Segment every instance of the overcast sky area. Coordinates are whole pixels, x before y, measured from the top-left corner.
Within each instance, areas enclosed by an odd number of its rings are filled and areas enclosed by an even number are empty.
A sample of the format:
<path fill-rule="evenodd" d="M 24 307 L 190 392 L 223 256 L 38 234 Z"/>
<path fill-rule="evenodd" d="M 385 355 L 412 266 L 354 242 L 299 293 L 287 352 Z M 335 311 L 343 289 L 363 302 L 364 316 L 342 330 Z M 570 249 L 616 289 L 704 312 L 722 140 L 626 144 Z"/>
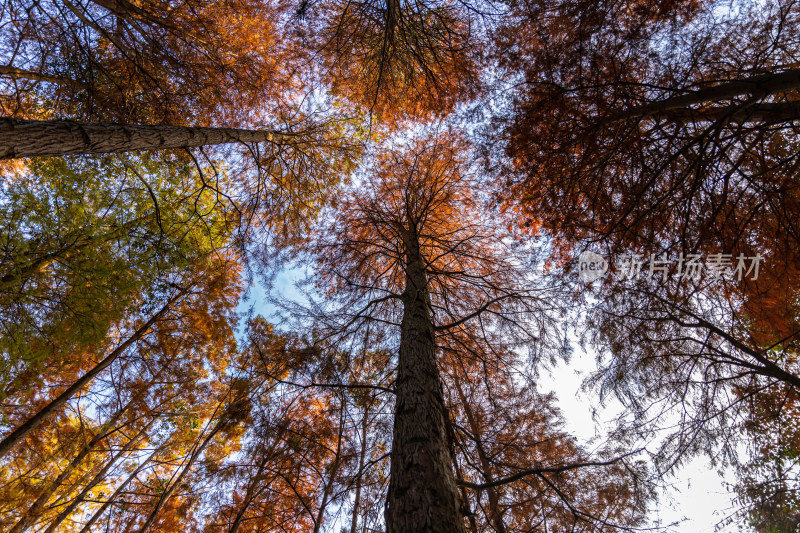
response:
<path fill-rule="evenodd" d="M 702 456 L 693 459 L 674 476 L 667 479 L 673 488 L 663 494 L 660 501 L 652 506 L 651 515 L 653 521 L 660 520 L 662 525 L 678 523 L 665 529 L 671 533 L 733 533 L 739 531 L 736 525 L 716 529 L 717 525 L 731 513 L 734 504 L 732 499 L 735 495 L 727 491 L 722 477 L 708 466 L 708 460 Z M 583 380 L 594 368 L 594 354 L 584 352 L 576 343 L 572 342 L 574 352 L 569 364 L 562 363 L 550 371 L 543 372 L 540 387 L 543 392 L 555 391 L 569 431 L 583 442 L 604 434 L 604 424 L 602 420 L 594 421 L 592 415 L 592 407 L 598 402 L 592 391 L 584 392 L 581 387 Z M 610 418 L 614 408 L 610 406 L 605 411 Z"/>

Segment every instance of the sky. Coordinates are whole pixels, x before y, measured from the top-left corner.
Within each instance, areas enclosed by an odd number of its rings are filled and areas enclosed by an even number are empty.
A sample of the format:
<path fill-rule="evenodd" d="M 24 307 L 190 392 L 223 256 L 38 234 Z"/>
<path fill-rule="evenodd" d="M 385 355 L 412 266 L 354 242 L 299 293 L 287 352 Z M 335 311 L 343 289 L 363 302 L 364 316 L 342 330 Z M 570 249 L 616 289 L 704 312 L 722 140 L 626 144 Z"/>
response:
<path fill-rule="evenodd" d="M 675 524 L 660 530 L 666 533 L 741 533 L 736 524 L 717 529 L 718 524 L 734 510 L 733 495 L 725 488 L 725 481 L 732 482 L 733 478 L 729 471 L 724 478 L 709 466 L 707 458 L 699 457 L 690 461 L 669 480 L 670 488 L 659 496 L 659 502 L 650 509 L 652 525 L 659 519 L 662 525 Z M 568 429 L 582 444 L 605 433 L 603 420 L 593 420 L 592 409 L 597 400 L 593 393 L 582 391 L 582 381 L 595 367 L 595 354 L 583 350 L 573 338 L 571 345 L 573 352 L 569 363 L 562 363 L 540 373 L 539 392 L 555 392 Z M 253 304 L 254 314 L 261 314 L 271 321 L 277 317 L 273 314 L 276 308 L 268 302 L 265 288 L 257 283 L 251 287 L 249 299 L 240 305 L 240 311 L 244 312 Z M 293 285 L 301 275 L 301 271 L 282 271 L 277 275 L 273 288 L 274 294 L 293 299 L 302 298 Z M 621 404 L 609 402 L 608 407 L 599 414 L 602 419 L 610 420 Z"/>
<path fill-rule="evenodd" d="M 660 496 L 660 502 L 653 506 L 650 515 L 652 520 L 660 519 L 662 524 L 678 523 L 665 529 L 670 533 L 740 533 L 736 525 L 716 529 L 714 528 L 734 510 L 733 495 L 725 488 L 725 480 L 731 483 L 733 479 L 730 472 L 724 478 L 708 466 L 708 460 L 701 456 L 690 461 L 669 480 L 672 486 L 670 490 Z M 555 391 L 566 422 L 566 428 L 583 443 L 598 434 L 603 435 L 604 422 L 592 419 L 592 407 L 597 401 L 591 394 L 581 390 L 582 381 L 594 368 L 594 354 L 583 351 L 573 342 L 574 353 L 569 364 L 562 363 L 548 372 L 542 372 L 542 379 L 539 385 L 542 392 Z M 616 407 L 610 406 L 601 416 L 607 419 L 611 418 Z"/>

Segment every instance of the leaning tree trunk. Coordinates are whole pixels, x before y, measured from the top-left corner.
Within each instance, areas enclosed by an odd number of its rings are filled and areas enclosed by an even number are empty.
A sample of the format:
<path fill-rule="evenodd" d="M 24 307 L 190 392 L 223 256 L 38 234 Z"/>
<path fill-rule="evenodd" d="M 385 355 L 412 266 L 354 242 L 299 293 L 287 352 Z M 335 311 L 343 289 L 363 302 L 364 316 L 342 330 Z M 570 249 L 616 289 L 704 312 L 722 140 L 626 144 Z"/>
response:
<path fill-rule="evenodd" d="M 149 330 L 162 316 L 166 314 L 174 303 L 187 292 L 188 288 L 180 291 L 175 295 L 156 313 L 113 351 L 53 400 L 25 422 L 0 441 L 0 458 L 4 457 L 16 446 L 24 440 L 27 435 L 56 412 L 79 391 L 87 385 L 101 372 L 110 365 L 133 344 L 146 334 Z"/>
<path fill-rule="evenodd" d="M 126 480 L 121 483 L 108 499 L 92 516 L 84 525 L 79 533 L 90 533 L 91 529 L 95 522 L 101 518 L 107 509 L 117 502 L 117 498 L 125 489 L 149 464 L 156 456 L 162 450 L 167 447 L 168 438 L 152 452 L 134 471 L 130 473 Z"/>
<path fill-rule="evenodd" d="M 80 505 L 85 502 L 90 493 L 97 485 L 105 480 L 107 474 L 122 456 L 128 453 L 134 446 L 140 442 L 140 437 L 142 437 L 158 419 L 154 417 L 132 438 L 113 455 L 80 492 L 57 516 L 44 531 L 44 533 L 54 533 L 65 519 Z"/>
<path fill-rule="evenodd" d="M 59 156 L 75 154 L 95 154 L 146 150 L 175 149 L 241 142 L 261 142 L 284 143 L 288 135 L 266 130 L 254 130 L 227 128 L 83 123 L 68 121 L 42 121 L 0 118 L 0 159 L 18 158 L 36 156 Z"/>
<path fill-rule="evenodd" d="M 446 431 L 446 415 L 441 382 L 436 360 L 434 332 L 425 267 L 420 253 L 417 235 L 410 231 L 405 239 L 406 257 L 406 286 L 403 296 L 404 311 L 402 320 L 398 367 L 395 385 L 396 398 L 392 447 L 390 481 L 385 512 L 387 533 L 465 533 L 465 529 Z"/>

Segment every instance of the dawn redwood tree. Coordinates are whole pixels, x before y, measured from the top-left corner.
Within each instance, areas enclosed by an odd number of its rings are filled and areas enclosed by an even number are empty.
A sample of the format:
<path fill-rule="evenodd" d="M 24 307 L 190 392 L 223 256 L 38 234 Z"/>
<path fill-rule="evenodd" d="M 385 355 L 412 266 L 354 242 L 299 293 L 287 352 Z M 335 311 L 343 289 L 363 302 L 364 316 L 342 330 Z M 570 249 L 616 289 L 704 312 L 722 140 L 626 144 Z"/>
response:
<path fill-rule="evenodd" d="M 519 5 L 510 23 L 497 33 L 499 51 L 507 51 L 505 65 L 522 72 L 527 82 L 519 85 L 511 111 L 502 119 L 505 129 L 504 158 L 497 151 L 505 185 L 498 193 L 508 210 L 521 216 L 530 233 L 544 232 L 558 237 L 562 250 L 592 242 L 612 253 L 722 253 L 752 257 L 759 253 L 773 263 L 756 279 L 742 280 L 736 289 L 743 297 L 742 310 L 757 320 L 749 332 L 767 344 L 800 331 L 792 289 L 800 284 L 797 228 L 793 215 L 798 209 L 795 109 L 800 73 L 793 65 L 799 9 L 794 1 L 779 1 L 741 6 L 725 15 L 714 2 L 670 2 L 651 6 L 625 1 L 578 10 L 570 3 L 533 1 Z M 556 40 L 548 37 L 568 23 L 575 27 Z"/>
<path fill-rule="evenodd" d="M 519 375 L 524 363 L 511 350 L 497 345 L 495 354 L 486 351 L 478 333 L 467 329 L 441 342 L 439 350 L 445 385 L 453 419 L 455 445 L 460 472 L 458 483 L 476 511 L 469 519 L 471 531 L 522 532 L 539 525 L 558 531 L 603 531 L 634 526 L 642 522 L 645 513 L 649 487 L 643 462 L 634 460 L 612 441 L 590 455 L 563 427 L 564 421 L 555 403 L 556 395 L 539 393 L 534 380 Z"/>
<path fill-rule="evenodd" d="M 25 446 L 14 447 L 3 459 L 3 488 L 0 503 L 3 509 L 3 527 L 7 529 L 39 526 L 55 530 L 74 511 L 92 509 L 99 495 L 101 500 L 112 491 L 106 491 L 133 465 L 152 447 L 159 448 L 171 432 L 173 441 L 168 449 L 176 450 L 181 427 L 193 430 L 197 415 L 207 398 L 214 396 L 209 389 L 207 375 L 215 366 L 221 373 L 234 345 L 230 319 L 230 306 L 235 300 L 236 292 L 230 284 L 231 268 L 221 280 L 208 280 L 201 297 L 175 302 L 169 314 L 153 324 L 149 331 L 82 390 L 80 395 L 29 434 Z M 189 413 L 180 405 L 192 407 Z M 155 458 L 161 461 L 165 457 L 157 454 Z"/>
<path fill-rule="evenodd" d="M 314 323 L 314 338 L 338 346 L 385 346 L 396 355 L 396 372 L 392 389 L 395 394 L 390 478 L 384 517 L 387 531 L 464 531 L 467 510 L 455 477 L 453 419 L 443 394 L 439 352 L 445 340 L 469 328 L 490 359 L 499 358 L 508 345 L 531 348 L 541 356 L 558 341 L 550 316 L 558 309 L 558 295 L 536 281 L 504 238 L 504 229 L 493 223 L 481 208 L 483 196 L 467 159 L 470 149 L 457 134 L 429 132 L 375 154 L 375 164 L 364 169 L 357 187 L 340 197 L 319 226 L 307 258 L 315 271 L 314 284 L 326 294 L 326 302 L 311 305 L 306 316 Z"/>
<path fill-rule="evenodd" d="M 0 307 L 3 317 L 0 337 L 5 357 L 1 368 L 4 430 L 0 456 L 42 422 L 61 411 L 64 405 L 143 341 L 160 322 L 173 316 L 183 297 L 191 300 L 201 286 L 213 286 L 213 280 L 238 275 L 236 263 L 215 255 L 230 247 L 230 238 L 223 235 L 231 220 L 224 212 L 207 209 L 217 201 L 197 188 L 190 163 L 143 157 L 94 161 L 37 160 L 3 187 L 4 208 L 0 217 L 4 221 L 3 284 L 0 288 Z M 154 183 L 141 185 L 145 176 Z M 235 283 L 227 286 L 235 295 Z"/>
<path fill-rule="evenodd" d="M 212 4 L 194 1 L 171 5 L 156 1 L 136 2 L 61 0 L 42 2 L 10 0 L 4 4 L 16 23 L 4 25 L 0 40 L 4 52 L 0 56 L 3 92 L 10 96 L 2 105 L 4 115 L 22 118 L 52 118 L 65 115 L 88 121 L 185 125 L 191 117 L 193 124 L 208 126 L 213 122 L 241 125 L 243 118 L 261 102 L 275 100 L 297 87 L 289 76 L 277 25 L 277 6 L 267 2 L 245 0 Z"/>
<path fill-rule="evenodd" d="M 638 425 L 659 405 L 681 406 L 681 430 L 665 443 L 662 467 L 681 462 L 694 452 L 725 447 L 730 453 L 721 456 L 735 462 L 737 456 L 728 445 L 735 429 L 751 423 L 752 407 L 797 388 L 800 371 L 797 362 L 799 264 L 796 108 L 800 78 L 796 69 L 798 5 L 794 0 L 731 4 L 731 10 L 717 2 L 678 1 L 655 4 L 625 0 L 611 3 L 523 2 L 496 36 L 500 62 L 525 80 L 515 84 L 513 104 L 500 120 L 505 142 L 487 152 L 502 170 L 498 195 L 510 215 L 521 221 L 521 233 L 554 236 L 560 265 L 569 271 L 578 252 L 592 247 L 612 258 L 611 269 L 620 272 L 619 255 L 639 253 L 646 273 L 651 259 L 673 258 L 672 271 L 641 282 L 609 280 L 600 289 L 588 331 L 609 355 L 596 381 L 625 400 Z M 677 280 L 674 259 L 691 254 L 728 254 L 732 261 L 721 280 L 708 273 L 703 281 Z M 764 257 L 758 276 L 731 276 L 737 257 Z"/>
<path fill-rule="evenodd" d="M 297 37 L 309 42 L 311 50 L 305 52 L 319 58 L 323 68 L 324 78 L 331 91 L 368 110 L 384 125 L 395 125 L 412 120 L 423 120 L 452 112 L 456 105 L 471 100 L 480 92 L 479 54 L 487 43 L 481 30 L 500 9 L 492 2 L 453 3 L 436 0 L 416 0 L 409 2 L 394 0 L 363 0 L 355 1 L 327 0 L 323 2 L 299 0 Z"/>

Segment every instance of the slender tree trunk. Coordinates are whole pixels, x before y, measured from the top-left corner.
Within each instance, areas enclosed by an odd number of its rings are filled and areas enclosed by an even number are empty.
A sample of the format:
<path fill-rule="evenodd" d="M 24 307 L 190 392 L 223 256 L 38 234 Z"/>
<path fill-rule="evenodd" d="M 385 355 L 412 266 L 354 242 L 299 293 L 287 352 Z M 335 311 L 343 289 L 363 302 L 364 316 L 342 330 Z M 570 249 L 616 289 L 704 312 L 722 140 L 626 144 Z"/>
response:
<path fill-rule="evenodd" d="M 27 528 L 40 516 L 44 507 L 53 495 L 64 482 L 98 444 L 111 433 L 104 428 L 88 442 L 84 445 L 80 451 L 51 483 L 47 489 L 42 493 L 20 519 L 11 529 L 8 533 L 19 533 Z M 115 416 L 110 423 L 113 424 L 119 416 Z M 120 416 L 125 408 L 117 413 Z"/>
<path fill-rule="evenodd" d="M 346 405 L 343 399 L 342 401 L 339 423 L 339 429 L 337 442 L 337 446 L 331 468 L 330 476 L 323 489 L 323 497 L 316 517 L 314 521 L 315 525 L 314 529 L 314 533 L 319 533 L 324 522 L 325 512 L 336 477 L 342 461 L 342 450 L 344 427 L 344 417 Z"/>
<path fill-rule="evenodd" d="M 369 409 L 370 405 L 368 402 L 364 409 L 364 415 L 362 419 L 361 430 L 361 449 L 359 455 L 358 473 L 356 483 L 356 491 L 352 514 L 350 533 L 357 533 L 358 514 L 360 505 L 363 474 L 367 445 L 367 440 L 369 416 Z"/>
<path fill-rule="evenodd" d="M 132 399 L 119 409 L 102 425 L 97 433 L 83 447 L 80 451 L 50 485 L 48 489 L 44 492 L 40 496 L 12 529 L 9 533 L 18 533 L 26 528 L 40 516 L 44 507 L 50 499 L 75 470 L 94 449 L 98 445 L 110 435 L 119 429 L 114 426 L 127 412 L 136 400 Z M 151 426 L 155 419 L 146 424 L 145 428 L 138 433 L 134 440 Z M 161 374 L 163 368 L 151 380 L 151 384 Z"/>
<path fill-rule="evenodd" d="M 0 459 L 17 445 L 32 431 L 59 409 L 79 391 L 83 388 L 98 374 L 110 365 L 130 346 L 145 334 L 169 309 L 176 300 L 185 294 L 188 289 L 184 289 L 174 296 L 157 312 L 128 338 L 93 368 L 87 372 L 72 385 L 0 442 Z"/>
<path fill-rule="evenodd" d="M 252 478 L 244 499 L 230 528 L 228 533 L 236 533 L 241 526 L 243 520 L 247 510 L 256 496 L 261 493 L 264 487 L 257 487 L 262 480 L 262 476 L 266 466 L 273 457 L 272 455 L 279 441 L 276 439 L 264 455 L 259 465 L 256 475 Z"/>
<path fill-rule="evenodd" d="M 106 475 L 117 461 L 125 454 L 129 452 L 139 441 L 141 436 L 145 434 L 156 420 L 156 418 L 152 418 L 132 439 L 115 454 L 112 457 L 71 502 L 59 514 L 43 533 L 53 533 L 60 524 L 84 501 L 91 490 L 99 483 L 104 480 Z"/>
<path fill-rule="evenodd" d="M 417 235 L 409 230 L 404 239 L 406 254 L 406 286 L 402 297 L 404 308 L 402 321 L 397 376 L 395 384 L 396 396 L 390 478 L 385 514 L 387 533 L 466 533 L 460 506 L 460 500 L 452 468 L 452 456 L 449 450 L 442 387 L 436 359 L 434 331 L 425 267 L 420 253 Z"/>
<path fill-rule="evenodd" d="M 481 429 L 468 402 L 459 377 L 455 375 L 454 379 L 458 395 L 462 403 L 470 430 L 475 437 L 476 448 L 483 472 L 485 481 L 489 482 L 494 480 L 494 470 L 491 463 L 488 458 L 481 439 Z M 489 487 L 486 489 L 488 498 L 488 514 L 493 527 L 497 533 L 505 533 L 505 527 L 499 505 L 499 497 L 494 487 Z"/>
<path fill-rule="evenodd" d="M 138 6 L 134 3 L 127 0 L 90 0 L 95 4 L 100 6 L 106 9 L 122 20 L 154 23 L 170 29 L 178 29 L 172 22 L 154 14 L 150 13 Z"/>
<path fill-rule="evenodd" d="M 166 444 L 166 441 L 153 451 L 146 460 L 141 463 L 114 492 L 111 496 L 92 516 L 84 525 L 80 532 L 81 533 L 89 533 L 93 524 L 102 517 L 105 512 L 113 503 L 119 495 L 138 475 L 141 471 L 145 469 L 148 465 Z"/>
<path fill-rule="evenodd" d="M 80 235 L 72 241 L 61 245 L 54 251 L 42 254 L 38 257 L 24 264 L 20 261 L 12 262 L 10 267 L 0 278 L 0 290 L 24 284 L 31 276 L 40 274 L 43 270 L 56 261 L 63 260 L 91 245 L 105 242 L 120 237 L 124 232 L 133 228 L 140 228 L 151 219 L 155 219 L 154 214 L 148 214 L 115 227 L 107 233 L 93 236 Z"/>
<path fill-rule="evenodd" d="M 0 159 L 5 159 L 38 156 L 60 156 L 74 154 L 95 154 L 134 151 L 184 148 L 240 142 L 261 142 L 280 143 L 285 142 L 287 136 L 273 131 L 223 128 L 174 126 L 104 124 L 96 123 L 80 123 L 68 121 L 42 121 L 0 118 Z"/>
<path fill-rule="evenodd" d="M 156 504 L 156 505 L 144 524 L 140 529 L 138 533 L 144 533 L 150 529 L 154 523 L 159 513 L 163 507 L 171 497 L 175 490 L 181 483 L 183 479 L 190 470 L 195 462 L 218 432 L 225 426 L 224 414 L 223 417 L 217 421 L 212 430 L 192 454 L 178 476 L 162 494 Z"/>
<path fill-rule="evenodd" d="M 468 531 L 472 533 L 480 533 L 478 527 L 477 521 L 474 512 L 470 512 L 468 516 Z M 469 500 L 467 492 L 465 487 L 461 486 L 460 489 L 460 493 L 462 505 L 468 505 Z M 455 465 L 456 476 L 457 475 L 459 479 L 463 479 L 463 475 L 461 469 L 457 463 Z"/>

